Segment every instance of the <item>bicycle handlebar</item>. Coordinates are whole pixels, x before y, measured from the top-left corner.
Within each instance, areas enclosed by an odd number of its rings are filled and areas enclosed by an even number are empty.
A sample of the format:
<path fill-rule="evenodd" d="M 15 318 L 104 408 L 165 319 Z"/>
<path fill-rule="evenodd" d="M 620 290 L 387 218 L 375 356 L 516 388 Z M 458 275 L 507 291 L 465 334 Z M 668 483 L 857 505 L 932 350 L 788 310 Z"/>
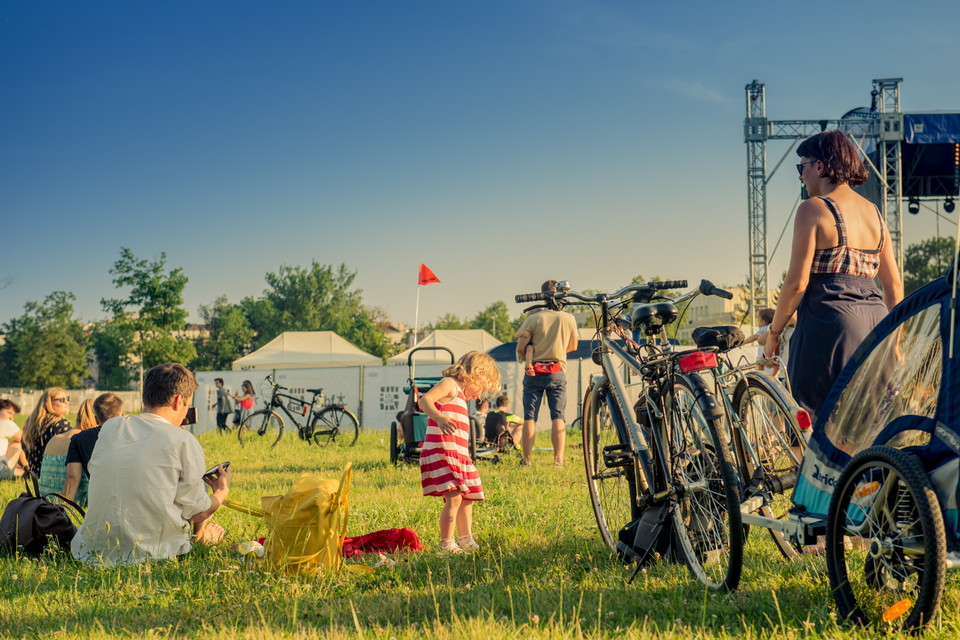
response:
<path fill-rule="evenodd" d="M 276 382 L 273 378 L 273 373 L 266 375 L 265 379 L 276 389 L 283 390 L 289 390 L 289 388 L 283 386 Z"/>
<path fill-rule="evenodd" d="M 733 294 L 714 285 L 709 281 L 705 279 L 701 281 L 699 288 L 700 293 L 707 295 L 714 295 L 728 300 L 733 298 Z"/>
<path fill-rule="evenodd" d="M 687 280 L 675 280 L 673 281 L 658 281 L 639 284 L 629 285 L 612 294 L 604 294 L 586 295 L 579 292 L 570 290 L 558 291 L 550 291 L 526 294 L 517 294 L 514 299 L 518 303 L 523 303 L 546 300 L 552 298 L 562 299 L 571 298 L 588 303 L 597 303 L 604 299 L 617 299 L 629 293 L 638 292 L 649 292 L 670 289 L 686 288 L 688 284 Z M 703 279 L 697 288 L 681 296 L 675 302 L 684 301 L 696 295 L 711 295 L 727 299 L 733 299 L 733 294 L 714 285 L 710 281 Z"/>
<path fill-rule="evenodd" d="M 667 289 L 684 288 L 689 284 L 686 280 L 676 280 L 672 281 L 659 281 L 629 285 L 612 294 L 604 294 L 586 295 L 572 290 L 562 291 L 550 291 L 526 294 L 519 294 L 515 296 L 515 302 L 522 303 L 545 300 L 549 298 L 573 298 L 587 303 L 598 302 L 602 299 L 617 299 L 629 293 L 641 291 L 654 291 Z"/>

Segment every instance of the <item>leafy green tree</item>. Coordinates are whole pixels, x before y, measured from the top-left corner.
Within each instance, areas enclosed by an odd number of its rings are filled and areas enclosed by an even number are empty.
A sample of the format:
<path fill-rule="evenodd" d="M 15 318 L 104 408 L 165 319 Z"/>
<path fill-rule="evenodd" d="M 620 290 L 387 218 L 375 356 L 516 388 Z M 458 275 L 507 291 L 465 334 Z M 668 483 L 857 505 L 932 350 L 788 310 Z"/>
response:
<path fill-rule="evenodd" d="M 183 292 L 188 279 L 181 268 L 166 271 L 166 254 L 162 252 L 159 260 L 138 259 L 129 248 L 122 248 L 120 257 L 109 271 L 117 288 L 128 288 L 127 297 L 118 299 L 102 299 L 101 304 L 104 310 L 112 314 L 111 320 L 115 325 L 115 335 L 129 337 L 128 341 L 119 346 L 125 356 L 134 355 L 144 369 L 166 362 L 189 363 L 197 356 L 193 342 L 182 335 L 186 325 L 187 312 L 183 307 Z"/>
<path fill-rule="evenodd" d="M 953 238 L 941 237 L 933 237 L 919 243 L 908 246 L 904 252 L 904 274 L 903 272 L 905 294 L 909 294 L 926 284 L 942 276 L 955 255 L 955 242 Z"/>
<path fill-rule="evenodd" d="M 208 338 L 198 340 L 196 367 L 202 370 L 218 370 L 230 368 L 233 361 L 251 351 L 255 334 L 240 306 L 229 304 L 225 296 L 219 296 L 211 306 L 201 305 L 199 311 L 209 332 Z"/>
<path fill-rule="evenodd" d="M 342 264 L 336 268 L 313 261 L 309 269 L 298 266 L 282 266 L 277 273 L 268 273 L 265 277 L 269 287 L 260 300 L 243 299 L 241 307 L 256 335 L 256 346 L 261 346 L 284 331 L 332 331 L 365 351 L 384 358 L 393 352 L 394 346 L 379 328 L 362 301 L 362 291 L 352 287 L 357 273 Z"/>
<path fill-rule="evenodd" d="M 130 389 L 135 379 L 136 363 L 131 361 L 130 348 L 135 342 L 135 335 L 131 325 L 107 319 L 95 323 L 92 327 L 90 335 L 92 348 L 96 365 L 96 386 L 101 389 L 125 390 Z"/>
<path fill-rule="evenodd" d="M 20 386 L 38 388 L 57 386 L 68 388 L 78 388 L 83 378 L 88 375 L 87 358 L 88 340 L 79 321 L 73 317 L 75 296 L 70 292 L 56 291 L 46 297 L 43 302 L 27 302 L 24 307 L 24 314 L 7 322 L 3 327 L 5 341 L 0 350 L 0 377 L 7 386 Z"/>
<path fill-rule="evenodd" d="M 454 330 L 469 329 L 473 328 L 471 322 L 465 319 L 460 319 L 457 315 L 448 312 L 426 327 L 425 331 L 442 330 Z"/>
<path fill-rule="evenodd" d="M 502 342 L 513 342 L 515 332 L 520 323 L 520 318 L 512 320 L 509 317 L 507 303 L 498 300 L 479 312 L 471 323 L 471 328 L 485 330 Z"/>

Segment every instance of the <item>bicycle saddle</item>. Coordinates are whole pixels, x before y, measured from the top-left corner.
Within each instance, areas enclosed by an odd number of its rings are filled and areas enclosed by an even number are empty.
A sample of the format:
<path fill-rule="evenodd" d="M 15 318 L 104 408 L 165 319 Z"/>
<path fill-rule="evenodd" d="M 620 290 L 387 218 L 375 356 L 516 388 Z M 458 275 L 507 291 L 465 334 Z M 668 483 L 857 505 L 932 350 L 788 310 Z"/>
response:
<path fill-rule="evenodd" d="M 674 321 L 678 316 L 678 311 L 676 306 L 671 302 L 656 302 L 658 303 L 642 304 L 633 305 L 631 309 L 631 320 L 633 330 L 641 329 L 649 333 L 658 331 L 660 327 Z"/>
<path fill-rule="evenodd" d="M 322 394 L 324 390 L 321 388 L 319 389 L 305 389 L 305 393 L 306 392 L 314 394 Z"/>
<path fill-rule="evenodd" d="M 699 327 L 692 332 L 692 337 L 698 348 L 702 349 L 710 347 L 717 347 L 721 352 L 725 352 L 737 347 L 743 343 L 744 337 L 743 333 L 738 327 L 732 326 L 718 326 L 714 327 Z"/>

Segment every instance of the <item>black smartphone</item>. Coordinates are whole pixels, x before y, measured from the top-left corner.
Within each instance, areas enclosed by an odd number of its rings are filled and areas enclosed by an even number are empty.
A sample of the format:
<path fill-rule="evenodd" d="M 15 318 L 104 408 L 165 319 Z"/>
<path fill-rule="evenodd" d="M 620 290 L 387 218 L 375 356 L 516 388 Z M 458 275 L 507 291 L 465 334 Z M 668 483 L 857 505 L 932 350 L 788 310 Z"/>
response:
<path fill-rule="evenodd" d="M 182 421 L 180 426 L 185 426 L 195 424 L 197 423 L 197 411 L 196 407 L 190 407 Z"/>
<path fill-rule="evenodd" d="M 230 461 L 226 461 L 209 469 L 203 474 L 202 478 L 213 478 L 217 477 L 218 473 L 218 467 L 221 466 L 226 470 L 230 465 Z"/>

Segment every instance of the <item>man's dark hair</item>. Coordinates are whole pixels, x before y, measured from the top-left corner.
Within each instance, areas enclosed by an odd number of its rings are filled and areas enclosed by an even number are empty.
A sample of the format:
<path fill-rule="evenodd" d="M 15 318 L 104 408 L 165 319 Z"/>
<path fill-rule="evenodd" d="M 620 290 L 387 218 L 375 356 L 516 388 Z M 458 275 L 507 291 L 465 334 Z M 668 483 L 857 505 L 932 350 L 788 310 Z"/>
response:
<path fill-rule="evenodd" d="M 563 308 L 563 302 L 549 297 L 545 302 L 547 307 L 552 310 L 559 311 Z M 556 291 L 557 280 L 546 280 L 541 286 L 541 292 Z"/>
<path fill-rule="evenodd" d="M 6 410 L 4 409 L 12 408 L 15 414 L 19 414 L 21 409 L 19 405 L 12 401 L 7 399 L 0 399 L 0 410 Z"/>
<path fill-rule="evenodd" d="M 97 397 L 94 401 L 93 406 L 93 410 L 97 423 L 101 425 L 111 418 L 116 417 L 121 415 L 123 410 L 123 403 L 121 398 L 116 394 L 108 392 Z"/>
<path fill-rule="evenodd" d="M 145 375 L 142 396 L 142 401 L 145 408 L 153 408 L 169 406 L 177 395 L 181 395 L 186 399 L 190 398 L 198 387 L 193 375 L 186 367 L 177 363 L 165 363 L 151 368 Z"/>
<path fill-rule="evenodd" d="M 223 379 L 218 377 L 219 378 L 215 378 L 214 381 L 215 383 L 219 382 L 222 386 L 224 384 L 224 380 Z"/>
<path fill-rule="evenodd" d="M 857 150 L 844 133 L 838 130 L 827 130 L 808 138 L 799 145 L 796 153 L 800 157 L 805 157 L 822 162 L 825 167 L 823 175 L 835 184 L 849 183 L 852 187 L 858 186 L 867 181 L 868 174 L 859 156 Z"/>
<path fill-rule="evenodd" d="M 495 403 L 496 408 L 499 409 L 508 405 L 509 403 L 509 399 L 507 394 L 501 394 L 496 398 Z"/>

